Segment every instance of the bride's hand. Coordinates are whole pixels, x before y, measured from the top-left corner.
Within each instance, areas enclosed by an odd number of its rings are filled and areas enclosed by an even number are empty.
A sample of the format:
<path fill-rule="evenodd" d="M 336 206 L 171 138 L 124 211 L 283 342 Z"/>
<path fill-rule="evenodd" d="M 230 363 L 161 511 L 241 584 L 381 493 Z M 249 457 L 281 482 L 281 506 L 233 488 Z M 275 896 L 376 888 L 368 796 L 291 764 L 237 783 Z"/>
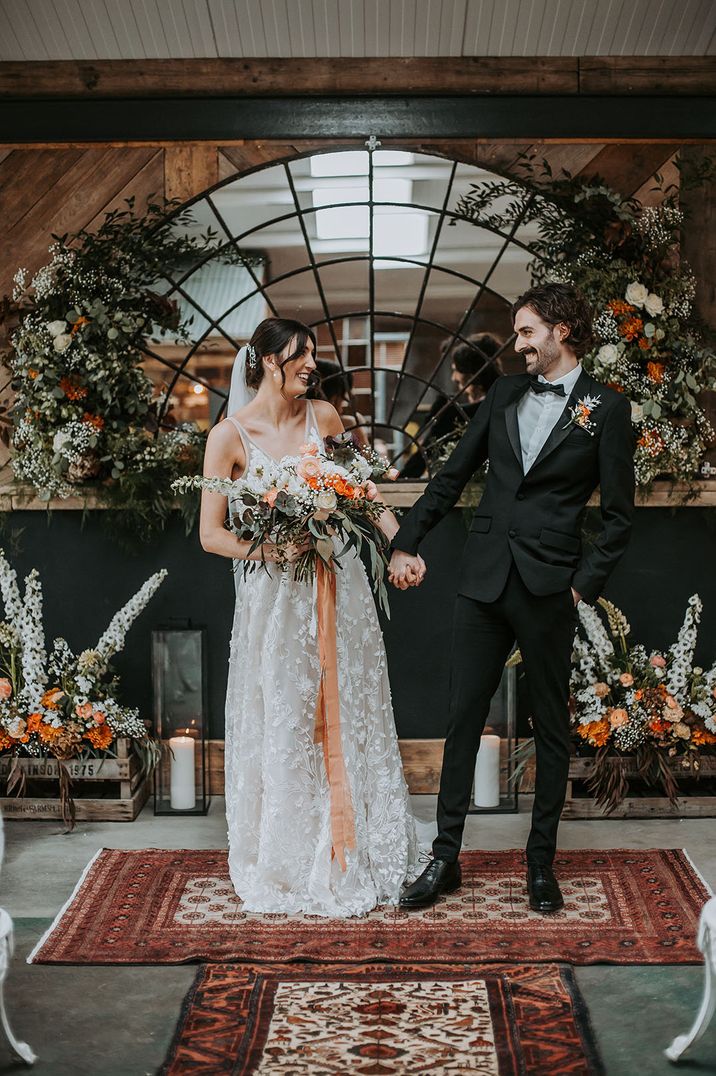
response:
<path fill-rule="evenodd" d="M 308 539 L 300 543 L 289 543 L 283 550 L 283 560 L 288 563 L 293 563 L 299 559 L 304 553 L 308 551 L 310 543 Z"/>

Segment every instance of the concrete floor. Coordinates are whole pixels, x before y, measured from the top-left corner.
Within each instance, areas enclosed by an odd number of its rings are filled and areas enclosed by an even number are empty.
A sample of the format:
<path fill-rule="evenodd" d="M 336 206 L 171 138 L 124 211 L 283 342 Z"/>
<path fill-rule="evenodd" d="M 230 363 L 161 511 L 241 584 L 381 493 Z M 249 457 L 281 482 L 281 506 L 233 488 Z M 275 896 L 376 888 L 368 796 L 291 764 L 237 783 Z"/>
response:
<path fill-rule="evenodd" d="M 72 835 L 64 835 L 54 822 L 8 822 L 5 827 L 6 853 L 0 884 L 0 905 L 12 915 L 16 926 L 16 956 L 7 984 L 7 1006 L 16 1035 L 27 1040 L 40 1058 L 34 1069 L 38 1076 L 141 1076 L 153 1074 L 163 1059 L 178 1018 L 181 1002 L 195 975 L 196 966 L 146 967 L 60 967 L 27 966 L 24 959 L 71 893 L 84 866 L 98 848 L 214 848 L 226 845 L 223 800 L 215 799 L 206 818 L 155 818 L 149 805 L 134 823 L 80 823 Z M 575 969 L 577 979 L 589 1007 L 608 1076 L 660 1076 L 677 1071 L 663 1056 L 664 1046 L 690 1026 L 701 996 L 703 969 L 696 967 L 616 967 L 601 965 Z M 716 889 L 716 845 L 712 820 L 562 822 L 559 845 L 566 848 L 595 847 L 684 847 L 709 885 Z M 466 831 L 465 847 L 491 849 L 523 847 L 529 827 L 528 807 L 518 815 L 469 816 Z M 716 1074 L 716 1018 L 708 1031 L 679 1067 L 687 1073 Z M 0 1073 L 21 1073 L 26 1067 L 12 1059 L 5 1043 L 0 1041 Z M 416 813 L 426 821 L 434 817 L 434 797 L 413 797 Z"/>

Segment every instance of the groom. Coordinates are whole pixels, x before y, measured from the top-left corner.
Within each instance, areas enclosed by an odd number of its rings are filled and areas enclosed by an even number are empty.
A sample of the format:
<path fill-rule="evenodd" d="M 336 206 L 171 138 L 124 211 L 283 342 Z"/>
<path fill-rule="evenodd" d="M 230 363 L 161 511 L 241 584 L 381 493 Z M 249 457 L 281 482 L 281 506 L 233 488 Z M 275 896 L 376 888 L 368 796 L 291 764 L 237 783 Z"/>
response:
<path fill-rule="evenodd" d="M 571 657 L 578 601 L 595 602 L 628 542 L 634 506 L 634 438 L 628 398 L 594 380 L 578 363 L 591 341 L 591 313 L 583 297 L 571 285 L 554 283 L 530 289 L 512 305 L 516 350 L 525 357 L 527 373 L 497 379 L 443 469 L 431 480 L 393 538 L 390 580 L 401 589 L 420 583 L 426 569 L 417 549 L 427 533 L 455 505 L 475 470 L 488 458 L 486 489 L 472 521 L 463 556 L 454 613 L 449 717 L 437 811 L 438 832 L 430 864 L 418 879 L 404 890 L 400 903 L 406 909 L 426 907 L 461 885 L 459 855 L 480 737 L 507 658 L 516 640 L 520 648 L 531 704 L 536 753 L 536 777 L 532 824 L 526 850 L 529 907 L 544 913 L 557 911 L 564 903 L 552 869 L 559 820 L 565 797 L 570 749 L 569 688 Z M 585 507 L 596 486 L 600 486 L 601 528 L 592 545 L 584 547 L 579 533 Z"/>

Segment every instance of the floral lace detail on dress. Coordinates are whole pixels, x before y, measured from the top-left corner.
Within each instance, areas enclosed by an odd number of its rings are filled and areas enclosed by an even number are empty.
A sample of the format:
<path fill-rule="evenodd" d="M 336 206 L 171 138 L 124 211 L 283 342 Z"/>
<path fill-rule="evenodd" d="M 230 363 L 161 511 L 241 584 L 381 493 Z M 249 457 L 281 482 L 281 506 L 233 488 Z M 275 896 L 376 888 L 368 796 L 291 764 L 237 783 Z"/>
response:
<path fill-rule="evenodd" d="M 336 917 L 365 914 L 379 903 L 396 903 L 402 883 L 415 873 L 417 862 L 415 830 L 397 742 L 384 647 L 368 578 L 358 556 L 347 554 L 337 575 L 337 643 L 342 743 L 355 820 L 356 848 L 348 853 L 345 873 L 331 855 L 330 795 L 320 744 L 313 743 L 319 673 L 315 584 L 297 583 L 274 568 L 256 570 L 238 583 L 230 649 L 226 712 L 226 798 L 230 875 L 235 889 L 248 911 L 293 914 L 301 912 Z M 273 464 L 253 441 L 247 467 Z"/>

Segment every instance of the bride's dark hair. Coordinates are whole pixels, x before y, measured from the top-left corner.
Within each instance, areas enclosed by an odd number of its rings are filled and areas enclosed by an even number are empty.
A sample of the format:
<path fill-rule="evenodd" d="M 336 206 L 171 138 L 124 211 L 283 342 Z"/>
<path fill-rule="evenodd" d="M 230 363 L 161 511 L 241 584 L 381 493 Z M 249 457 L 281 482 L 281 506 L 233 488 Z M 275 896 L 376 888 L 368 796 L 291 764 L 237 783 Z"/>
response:
<path fill-rule="evenodd" d="M 282 387 L 285 386 L 285 377 L 284 366 L 300 357 L 304 352 L 308 340 L 312 341 L 315 355 L 317 351 L 317 343 L 315 334 L 308 326 L 297 320 L 271 317 L 262 321 L 255 329 L 250 342 L 256 353 L 256 362 L 251 366 L 247 360 L 246 371 L 246 383 L 249 388 L 258 389 L 264 377 L 263 357 L 269 355 L 279 355 L 288 344 L 295 338 L 295 348 L 289 356 L 277 363 L 282 377 Z"/>

